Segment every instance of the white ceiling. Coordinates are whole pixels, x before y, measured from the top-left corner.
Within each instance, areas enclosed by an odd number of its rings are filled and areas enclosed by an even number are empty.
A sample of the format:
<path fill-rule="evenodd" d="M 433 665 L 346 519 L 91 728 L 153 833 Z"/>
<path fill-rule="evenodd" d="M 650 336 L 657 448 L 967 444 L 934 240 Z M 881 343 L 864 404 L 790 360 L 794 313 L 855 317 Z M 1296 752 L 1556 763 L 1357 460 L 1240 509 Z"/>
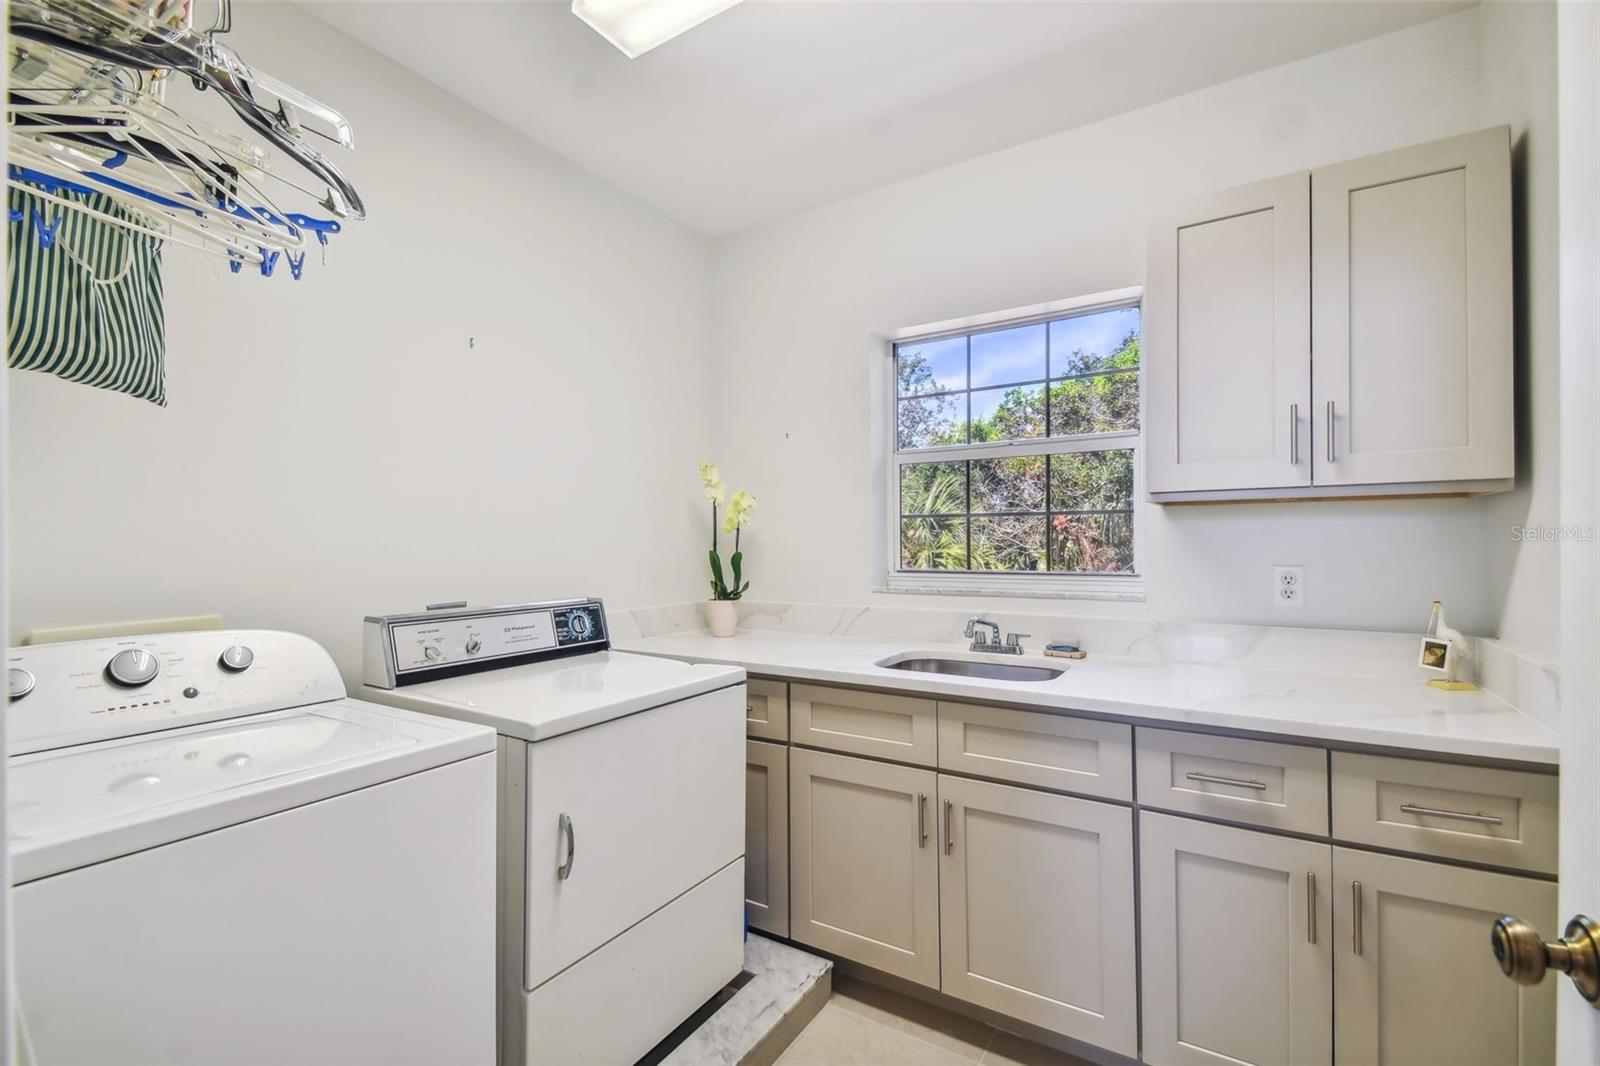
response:
<path fill-rule="evenodd" d="M 566 2 L 477 2 L 473 0 L 357 3 L 301 0 L 312 13 L 609 182 L 705 233 L 723 233 L 1458 10 L 1468 4 L 1392 2 L 983 2 L 750 0 L 636 60 L 629 60 L 571 13 Z"/>

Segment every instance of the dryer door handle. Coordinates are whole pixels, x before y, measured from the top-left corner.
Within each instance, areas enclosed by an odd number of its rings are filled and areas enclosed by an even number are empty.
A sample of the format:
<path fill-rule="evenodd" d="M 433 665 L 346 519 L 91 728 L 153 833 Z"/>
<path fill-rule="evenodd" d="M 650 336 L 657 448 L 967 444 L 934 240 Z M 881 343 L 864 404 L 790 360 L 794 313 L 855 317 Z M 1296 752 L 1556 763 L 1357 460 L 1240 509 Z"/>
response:
<path fill-rule="evenodd" d="M 566 812 L 559 815 L 558 827 L 560 835 L 566 839 L 566 859 L 558 865 L 557 874 L 559 881 L 568 879 L 572 871 L 575 858 L 575 832 L 572 819 Z"/>

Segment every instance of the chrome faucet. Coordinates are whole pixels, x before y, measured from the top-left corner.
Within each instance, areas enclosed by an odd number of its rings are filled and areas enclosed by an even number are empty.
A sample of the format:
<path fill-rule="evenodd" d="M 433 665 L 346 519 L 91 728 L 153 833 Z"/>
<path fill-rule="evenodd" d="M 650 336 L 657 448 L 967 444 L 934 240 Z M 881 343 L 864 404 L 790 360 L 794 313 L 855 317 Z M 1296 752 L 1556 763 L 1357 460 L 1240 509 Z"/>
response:
<path fill-rule="evenodd" d="M 1009 633 L 1002 644 L 1001 630 L 998 625 L 980 616 L 975 616 L 967 621 L 964 635 L 971 640 L 969 651 L 1019 655 L 1025 652 L 1019 641 L 1030 634 L 1023 633 Z M 992 639 L 986 640 L 976 633 L 979 627 L 987 627 L 992 635 Z"/>
<path fill-rule="evenodd" d="M 972 641 L 968 650 L 976 652 L 997 650 L 1001 648 L 1001 631 L 998 625 L 980 616 L 974 616 L 967 621 L 964 635 Z M 977 627 L 987 627 L 992 633 L 992 641 L 986 641 L 976 634 Z"/>

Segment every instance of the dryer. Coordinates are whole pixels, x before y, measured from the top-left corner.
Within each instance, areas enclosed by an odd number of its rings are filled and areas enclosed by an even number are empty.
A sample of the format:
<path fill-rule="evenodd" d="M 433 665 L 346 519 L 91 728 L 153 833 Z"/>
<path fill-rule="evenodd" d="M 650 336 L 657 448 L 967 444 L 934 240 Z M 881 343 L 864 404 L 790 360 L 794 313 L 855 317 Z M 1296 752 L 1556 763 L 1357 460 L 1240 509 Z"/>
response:
<path fill-rule="evenodd" d="M 18 1030 L 39 1063 L 487 1063 L 494 1059 L 494 732 L 486 727 L 350 700 L 329 654 L 308 638 L 271 630 L 181 633 L 21 647 L 8 650 L 7 792 Z"/>
<path fill-rule="evenodd" d="M 593 599 L 481 608 L 460 607 L 367 618 L 365 698 L 435 715 L 492 726 L 499 735 L 500 1060 L 505 1064 L 629 1063 L 640 1058 L 739 973 L 743 960 L 745 675 L 741 668 L 696 665 L 611 650 L 603 604 Z"/>

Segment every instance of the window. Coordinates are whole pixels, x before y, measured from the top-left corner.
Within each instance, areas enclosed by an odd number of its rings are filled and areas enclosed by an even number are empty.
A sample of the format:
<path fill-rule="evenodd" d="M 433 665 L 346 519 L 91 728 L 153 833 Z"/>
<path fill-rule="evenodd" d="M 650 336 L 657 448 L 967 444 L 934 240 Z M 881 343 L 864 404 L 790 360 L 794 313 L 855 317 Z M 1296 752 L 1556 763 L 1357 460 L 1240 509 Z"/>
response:
<path fill-rule="evenodd" d="M 1141 596 L 1137 577 L 1137 534 L 1134 510 L 1139 446 L 1140 307 L 1135 289 L 905 333 L 892 341 L 893 405 L 889 512 L 892 526 L 889 587 Z"/>

